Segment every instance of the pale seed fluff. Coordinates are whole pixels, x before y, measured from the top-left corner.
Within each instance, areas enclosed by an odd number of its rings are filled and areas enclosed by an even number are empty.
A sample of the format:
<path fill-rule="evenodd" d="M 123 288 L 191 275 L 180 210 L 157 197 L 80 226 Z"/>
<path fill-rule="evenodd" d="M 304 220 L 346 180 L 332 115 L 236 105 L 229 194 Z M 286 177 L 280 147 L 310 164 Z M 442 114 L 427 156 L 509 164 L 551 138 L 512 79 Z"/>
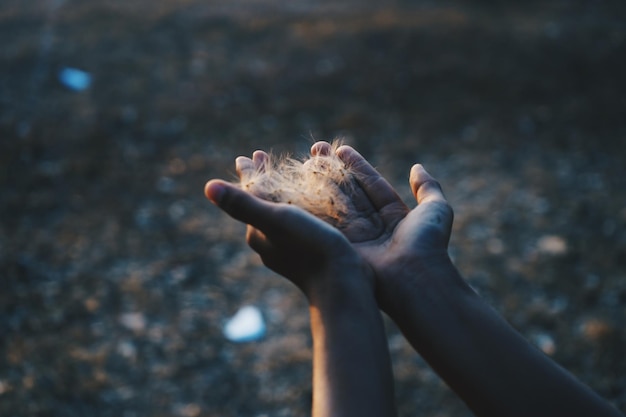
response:
<path fill-rule="evenodd" d="M 263 165 L 254 170 L 246 170 L 241 173 L 240 181 L 241 187 L 259 197 L 269 201 L 293 204 L 336 226 L 344 224 L 350 220 L 350 216 L 354 211 L 350 198 L 351 191 L 355 185 L 355 181 L 352 170 L 337 156 L 335 150 L 339 147 L 340 143 L 333 143 L 331 151 L 328 155 L 317 155 L 301 160 L 286 156 L 277 156 L 270 154 Z"/>

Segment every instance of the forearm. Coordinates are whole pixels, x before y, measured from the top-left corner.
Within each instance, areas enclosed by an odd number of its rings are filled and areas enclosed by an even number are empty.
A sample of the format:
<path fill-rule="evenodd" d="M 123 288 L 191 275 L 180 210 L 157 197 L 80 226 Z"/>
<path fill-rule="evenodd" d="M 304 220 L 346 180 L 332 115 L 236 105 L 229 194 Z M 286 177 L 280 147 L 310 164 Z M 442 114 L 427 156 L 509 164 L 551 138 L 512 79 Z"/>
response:
<path fill-rule="evenodd" d="M 393 382 L 387 344 L 382 321 L 375 299 L 371 291 L 350 291 L 350 295 L 337 290 L 311 300 L 310 310 L 314 352 L 313 367 L 313 413 L 314 417 L 329 416 L 395 416 L 393 392 Z"/>
<path fill-rule="evenodd" d="M 559 415 L 576 416 L 620 416 L 617 411 L 537 349 L 532 346 L 489 306 L 465 283 L 449 260 L 431 269 L 422 269 L 422 273 L 406 277 L 404 290 L 397 293 L 397 302 L 386 311 L 398 325 L 412 345 L 478 416 L 555 416 Z"/>

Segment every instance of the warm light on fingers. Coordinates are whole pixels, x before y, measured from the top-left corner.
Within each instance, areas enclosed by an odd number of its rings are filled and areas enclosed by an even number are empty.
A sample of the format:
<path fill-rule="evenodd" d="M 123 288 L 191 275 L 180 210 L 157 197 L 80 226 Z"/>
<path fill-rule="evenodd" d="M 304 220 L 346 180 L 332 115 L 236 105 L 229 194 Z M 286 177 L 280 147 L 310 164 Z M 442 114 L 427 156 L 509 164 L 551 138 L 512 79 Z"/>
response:
<path fill-rule="evenodd" d="M 352 171 L 336 154 L 339 143 L 318 142 L 311 148 L 312 156 L 304 160 L 300 160 L 289 157 L 279 157 L 262 152 L 263 164 L 263 169 L 258 168 L 242 170 L 240 178 L 240 184 L 243 189 L 259 197 L 269 201 L 292 204 L 300 207 L 320 218 L 334 224 L 348 220 L 351 210 L 350 196 L 344 190 L 349 189 L 354 180 Z M 253 157 L 253 161 L 262 158 L 256 151 Z"/>
<path fill-rule="evenodd" d="M 211 180 L 206 183 L 204 191 L 207 198 L 208 199 L 215 204 L 218 205 L 222 198 L 225 191 L 225 184 L 220 180 Z"/>
<path fill-rule="evenodd" d="M 252 161 L 256 169 L 263 169 L 263 168 L 267 161 L 269 157 L 269 155 L 265 152 L 261 150 L 258 150 L 253 153 Z"/>
<path fill-rule="evenodd" d="M 322 141 L 318 141 L 320 142 L 317 142 L 312 146 L 310 151 L 312 156 L 326 156 L 330 155 L 331 152 L 333 147 L 330 143 Z"/>
<path fill-rule="evenodd" d="M 433 178 L 424 168 L 421 164 L 415 164 L 412 168 L 410 174 L 410 179 L 409 179 L 412 191 L 418 203 L 419 204 L 431 201 L 437 201 L 446 202 L 446 200 L 440 185 L 438 181 Z"/>
<path fill-rule="evenodd" d="M 242 156 L 240 156 L 235 159 L 235 168 L 237 173 L 240 178 L 249 175 L 249 172 L 254 171 L 255 167 L 253 161 L 249 158 Z"/>

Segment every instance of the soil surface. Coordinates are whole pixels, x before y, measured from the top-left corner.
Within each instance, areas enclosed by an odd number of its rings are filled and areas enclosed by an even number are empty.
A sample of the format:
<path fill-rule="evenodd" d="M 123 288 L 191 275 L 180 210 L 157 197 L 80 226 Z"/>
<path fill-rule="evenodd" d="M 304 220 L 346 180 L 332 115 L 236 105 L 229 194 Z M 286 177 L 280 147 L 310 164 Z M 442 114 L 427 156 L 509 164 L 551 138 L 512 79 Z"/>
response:
<path fill-rule="evenodd" d="M 292 1 L 252 0 L 208 1 L 2 0 L 0 16 L 0 414 L 8 416 L 308 416 L 311 402 L 311 344 L 305 300 L 293 286 L 266 269 L 244 242 L 244 226 L 228 219 L 203 198 L 203 185 L 209 177 L 234 178 L 234 157 L 261 149 L 304 154 L 314 140 L 341 137 L 361 151 L 411 202 L 406 176 L 413 162 L 421 162 L 440 180 L 456 214 L 450 252 L 468 282 L 528 339 L 626 413 L 626 135 L 626 4 L 622 1 L 443 1 Z M 472 415 L 387 320 L 400 416 L 468 416 Z M 260 341 L 237 344 L 224 339 L 223 325 L 242 305 L 257 305 L 266 320 L 268 334 Z M 91 85 L 76 92 L 61 84 L 58 73 L 65 68 L 77 68 L 91 75 Z"/>

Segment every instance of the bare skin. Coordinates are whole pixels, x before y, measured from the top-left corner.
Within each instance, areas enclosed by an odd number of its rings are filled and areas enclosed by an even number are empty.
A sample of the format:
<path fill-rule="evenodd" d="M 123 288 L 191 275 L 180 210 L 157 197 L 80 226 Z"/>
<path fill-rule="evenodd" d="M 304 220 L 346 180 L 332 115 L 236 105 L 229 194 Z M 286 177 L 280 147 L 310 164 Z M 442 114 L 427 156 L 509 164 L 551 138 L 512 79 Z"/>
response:
<path fill-rule="evenodd" d="M 382 319 L 378 311 L 374 293 L 374 274 L 372 269 L 341 232 L 301 209 L 292 205 L 267 202 L 224 181 L 212 180 L 205 185 L 205 194 L 208 199 L 235 219 L 247 224 L 247 240 L 251 248 L 257 252 L 266 266 L 287 278 L 303 291 L 309 302 L 313 348 L 313 416 L 394 416 L 393 385 L 388 349 L 385 340 Z M 256 169 L 262 164 L 265 153 L 256 152 L 252 159 L 241 157 L 237 159 L 236 166 L 239 173 L 246 169 Z"/>
<path fill-rule="evenodd" d="M 205 190 L 207 197 L 233 217 L 248 224 L 248 242 L 267 266 L 286 277 L 300 287 L 309 300 L 314 341 L 314 415 L 394 415 L 391 375 L 388 355 L 374 294 L 380 307 L 396 322 L 414 347 L 478 416 L 621 416 L 616 410 L 525 340 L 476 294 L 468 286 L 454 267 L 447 254 L 453 214 L 438 183 L 419 164 L 412 167 L 409 182 L 418 206 L 411 209 L 404 204 L 387 181 L 354 149 L 344 146 L 336 149 L 337 155 L 355 172 L 357 187 L 339 188 L 351 202 L 350 222 L 337 229 L 293 206 L 266 202 L 222 181 L 209 181 Z M 267 154 L 258 150 L 251 159 L 240 157 L 237 161 L 237 172 L 261 168 Z M 313 155 L 331 152 L 330 144 L 318 142 L 311 149 Z"/>
<path fill-rule="evenodd" d="M 466 403 L 477 416 L 621 416 L 619 412 L 524 339 L 467 285 L 451 262 L 447 252 L 453 218 L 453 213 L 437 181 L 427 173 L 421 165 L 413 165 L 409 181 L 417 206 L 411 210 L 403 203 L 389 183 L 354 149 L 345 145 L 336 150 L 338 156 L 355 171 L 359 186 L 346 191 L 359 211 L 360 225 L 356 228 L 345 227 L 342 231 L 375 272 L 378 304 L 398 325 L 412 345 Z M 313 155 L 331 152 L 330 144 L 318 141 L 310 150 Z"/>

